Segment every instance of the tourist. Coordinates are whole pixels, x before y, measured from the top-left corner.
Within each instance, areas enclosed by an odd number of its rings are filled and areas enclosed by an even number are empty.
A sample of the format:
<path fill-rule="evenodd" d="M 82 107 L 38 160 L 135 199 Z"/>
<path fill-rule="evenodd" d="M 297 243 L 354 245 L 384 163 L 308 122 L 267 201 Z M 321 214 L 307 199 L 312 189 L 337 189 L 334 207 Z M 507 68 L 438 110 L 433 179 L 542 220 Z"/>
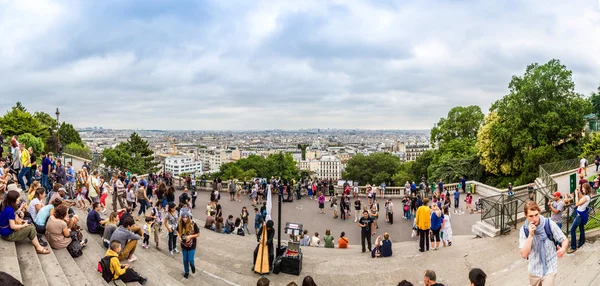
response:
<path fill-rule="evenodd" d="M 39 211 L 44 205 L 46 193 L 45 189 L 42 187 L 38 187 L 35 192 L 35 194 L 34 198 L 30 201 L 28 209 L 28 212 L 32 220 L 35 220 L 36 216 Z"/>
<path fill-rule="evenodd" d="M 565 204 L 564 203 L 561 199 L 562 195 L 561 193 L 557 191 L 553 195 L 554 200 L 552 202 L 548 202 L 548 205 L 551 211 L 551 220 L 555 222 L 558 226 L 558 227 L 562 229 L 562 212 L 563 214 Z"/>
<path fill-rule="evenodd" d="M 466 177 L 464 176 L 462 176 L 461 181 L 461 186 L 463 193 L 466 193 Z"/>
<path fill-rule="evenodd" d="M 365 211 L 363 213 L 363 217 L 359 220 L 358 224 L 361 229 L 361 237 L 362 253 L 366 252 L 365 245 L 365 241 L 369 242 L 368 243 L 368 246 L 369 252 L 372 251 L 371 242 L 371 237 L 372 233 L 371 230 L 373 221 L 371 217 L 369 217 L 369 212 Z"/>
<path fill-rule="evenodd" d="M 245 231 L 243 226 L 242 221 L 240 217 L 237 217 L 234 223 L 234 229 L 232 233 L 234 233 L 241 236 L 245 236 Z"/>
<path fill-rule="evenodd" d="M 51 187 L 49 180 L 49 171 L 51 163 L 50 159 L 46 156 L 46 152 L 41 152 L 42 159 L 41 161 L 42 171 L 41 186 L 45 188 L 48 191 Z"/>
<path fill-rule="evenodd" d="M 241 202 L 241 198 L 242 186 L 236 183 L 235 185 L 236 187 L 236 191 L 237 201 L 240 202 Z"/>
<path fill-rule="evenodd" d="M 110 271 L 113 275 L 113 280 L 120 280 L 125 283 L 130 282 L 138 282 L 142 285 L 146 285 L 147 279 L 142 277 L 136 272 L 127 264 L 121 265 L 119 255 L 122 251 L 122 245 L 120 241 L 112 241 L 110 244 L 110 249 L 107 250 L 105 256 L 110 258 Z"/>
<path fill-rule="evenodd" d="M 399 286 L 413 286 L 415 285 L 410 282 L 406 280 L 403 280 L 401 281 L 396 285 Z"/>
<path fill-rule="evenodd" d="M 584 226 L 587 224 L 589 217 L 588 209 L 587 208 L 591 200 L 590 195 L 591 188 L 589 184 L 585 184 L 581 190 L 577 189 L 576 202 L 576 215 L 570 230 L 571 247 L 568 251 L 568 253 L 573 253 L 585 243 L 585 233 Z M 579 243 L 577 243 L 576 231 L 579 227 Z"/>
<path fill-rule="evenodd" d="M 323 193 L 319 193 L 318 200 L 319 209 L 321 214 L 325 214 L 324 208 L 325 196 L 324 197 Z"/>
<path fill-rule="evenodd" d="M 334 196 L 330 196 L 330 199 L 331 205 L 330 205 L 333 210 L 334 219 L 337 219 L 338 215 L 338 200 L 337 195 L 332 195 Z"/>
<path fill-rule="evenodd" d="M 151 215 L 149 217 L 153 218 L 155 220 L 153 224 L 152 222 L 151 229 L 152 227 L 152 233 L 154 234 L 155 248 L 159 251 L 161 250 L 159 246 L 159 235 L 162 231 L 163 217 L 163 215 L 161 211 L 162 202 L 161 200 L 157 200 L 154 206 L 151 211 Z"/>
<path fill-rule="evenodd" d="M 162 211 L 166 211 L 167 201 L 166 196 L 167 192 L 167 188 L 165 183 L 163 182 L 161 182 L 158 186 L 156 193 L 157 200 L 160 202 L 160 208 Z"/>
<path fill-rule="evenodd" d="M 246 207 L 244 206 L 242 209 L 241 214 L 240 216 L 242 220 L 243 226 L 244 231 L 249 235 L 251 234 L 248 227 L 249 215 L 249 214 Z"/>
<path fill-rule="evenodd" d="M 68 207 L 64 205 L 60 205 L 54 209 L 54 213 L 50 217 L 46 225 L 46 231 L 45 235 L 47 239 L 50 246 L 54 249 L 63 249 L 67 247 L 73 241 L 72 237 L 77 237 L 71 235 L 72 229 L 68 227 L 68 224 L 70 219 L 67 215 Z M 81 241 L 74 241 L 74 243 L 79 243 L 83 247 L 85 247 L 87 243 L 87 239 Z"/>
<path fill-rule="evenodd" d="M 174 187 L 170 186 L 167 190 L 166 195 L 167 205 L 174 204 L 175 202 L 175 191 Z"/>
<path fill-rule="evenodd" d="M 102 237 L 103 239 L 103 243 L 104 247 L 108 248 L 110 243 L 110 239 L 115 230 L 116 230 L 118 221 L 118 213 L 116 212 L 112 212 L 104 225 L 105 229 Z"/>
<path fill-rule="evenodd" d="M 261 228 L 264 221 L 264 217 L 262 215 L 259 211 L 259 209 L 255 207 L 254 209 L 255 213 L 255 217 L 254 220 L 255 224 L 254 225 L 256 235 L 257 233 L 257 239 L 258 237 L 258 232 L 260 228 Z"/>
<path fill-rule="evenodd" d="M 438 188 L 438 194 L 439 194 L 443 193 L 444 189 L 444 184 L 442 179 L 439 179 Z"/>
<path fill-rule="evenodd" d="M 49 204 L 44 206 L 38 211 L 36 216 L 33 222 L 38 233 L 43 235 L 46 231 L 45 226 L 47 221 L 54 211 L 54 208 L 62 204 L 62 200 L 60 199 L 55 199 L 52 204 Z M 78 216 L 74 216 L 75 219 Z"/>
<path fill-rule="evenodd" d="M 437 204 L 433 204 L 431 208 L 431 213 L 430 228 L 433 236 L 432 243 L 432 247 L 434 251 L 439 249 L 440 241 L 440 233 L 442 225 L 443 216 Z"/>
<path fill-rule="evenodd" d="M 452 240 L 451 242 L 452 235 L 451 218 L 449 214 L 449 208 L 445 207 L 443 211 L 443 220 L 442 224 L 441 233 L 443 244 L 445 246 L 451 246 L 452 244 Z"/>
<path fill-rule="evenodd" d="M 473 213 L 472 202 L 473 199 L 471 194 L 469 192 L 466 196 L 465 200 L 466 204 L 466 211 L 469 213 Z"/>
<path fill-rule="evenodd" d="M 338 248 L 348 248 L 348 245 L 349 241 L 347 237 L 345 237 L 345 232 L 341 232 L 340 237 L 338 240 Z"/>
<path fill-rule="evenodd" d="M 147 249 L 149 248 L 149 241 L 150 235 L 152 232 L 152 226 L 155 221 L 156 220 L 152 217 L 145 217 L 145 222 L 142 229 L 143 229 L 143 237 L 142 248 Z"/>
<path fill-rule="evenodd" d="M 470 283 L 470 286 L 485 286 L 487 276 L 484 272 L 484 271 L 478 268 L 474 268 L 470 270 L 468 275 Z"/>
<path fill-rule="evenodd" d="M 355 212 L 354 210 L 355 218 L 354 222 L 356 223 L 358 220 L 359 219 L 362 206 L 362 203 L 359 197 L 357 195 L 355 202 L 354 200 L 354 204 Z"/>
<path fill-rule="evenodd" d="M 426 270 L 424 274 L 424 285 L 427 286 L 444 286 L 443 284 L 439 283 L 436 282 L 436 275 L 434 271 L 432 270 Z"/>
<path fill-rule="evenodd" d="M 389 200 L 388 198 L 387 208 L 388 209 L 386 209 L 388 213 L 387 215 L 389 224 L 392 225 L 393 225 L 393 219 L 394 209 L 394 205 L 391 198 Z"/>
<path fill-rule="evenodd" d="M 554 285 L 556 275 L 558 268 L 557 258 L 563 257 L 568 246 L 568 241 L 560 229 L 554 222 L 549 219 L 541 217 L 541 211 L 538 205 L 534 202 L 529 201 L 524 205 L 524 213 L 526 217 L 526 224 L 520 229 L 519 240 L 520 255 L 525 259 L 528 259 L 528 268 L 530 285 Z M 560 247 L 556 246 L 560 243 Z M 552 239 L 548 236 L 551 235 Z"/>
<path fill-rule="evenodd" d="M 52 191 L 48 194 L 50 195 L 48 199 L 47 197 L 48 203 L 48 204 L 52 204 L 53 201 L 60 198 L 64 202 L 66 202 L 66 191 L 64 187 L 62 187 L 62 185 L 58 183 L 54 183 Z"/>
<path fill-rule="evenodd" d="M 381 235 L 376 238 L 375 247 L 374 251 L 372 252 L 372 256 L 373 258 L 382 257 L 388 257 L 392 256 L 392 243 L 389 237 L 390 237 L 389 233 L 385 232 L 383 238 L 383 240 Z"/>
<path fill-rule="evenodd" d="M 270 284 L 270 280 L 263 276 L 259 278 L 256 285 L 259 286 L 269 286 Z"/>
<path fill-rule="evenodd" d="M 177 239 L 177 230 L 179 217 L 174 203 L 170 203 L 168 206 L 168 210 L 166 216 L 165 225 L 168 232 L 168 248 L 171 255 L 174 255 L 174 252 L 179 253 L 176 247 Z"/>
<path fill-rule="evenodd" d="M 100 203 L 96 202 L 94 202 L 92 206 L 93 206 L 92 210 L 88 213 L 87 220 L 87 228 L 89 233 L 103 235 L 105 230 L 104 225 L 105 224 L 107 220 L 102 220 L 101 216 L 100 216 L 99 212 L 101 208 Z"/>
<path fill-rule="evenodd" d="M 76 174 L 74 169 L 72 166 L 72 162 L 67 162 L 66 165 L 66 188 L 70 199 L 74 199 L 75 197 L 75 192 Z M 43 167 L 42 165 L 42 169 L 43 171 Z M 121 207 L 124 208 L 124 206 Z"/>
<path fill-rule="evenodd" d="M 322 245 L 320 244 L 321 240 L 318 232 L 315 232 L 312 238 L 311 237 L 310 246 L 313 247 L 319 247 Z"/>
<path fill-rule="evenodd" d="M 62 161 L 60 158 L 56 160 L 56 166 L 53 171 L 53 172 L 55 175 L 56 180 L 55 178 L 56 183 L 60 184 L 64 186 L 66 185 L 67 181 L 66 171 L 63 165 L 62 166 Z M 92 186 L 89 187 L 92 188 Z"/>
<path fill-rule="evenodd" d="M 377 223 L 378 218 L 379 214 L 378 208 L 376 203 L 373 203 L 371 207 L 369 215 L 371 219 L 373 225 L 371 229 L 372 229 L 372 231 L 371 235 L 375 235 L 376 233 L 376 229 L 378 228 Z"/>
<path fill-rule="evenodd" d="M 324 242 L 324 247 L 327 248 L 334 248 L 334 238 L 331 234 L 331 230 L 329 229 L 327 229 L 323 238 Z"/>
<path fill-rule="evenodd" d="M 300 246 L 310 246 L 310 236 L 308 234 L 308 230 L 305 229 L 303 232 L 303 235 L 300 241 Z"/>
<path fill-rule="evenodd" d="M 29 152 L 25 149 L 25 147 L 24 143 L 20 143 L 19 146 L 21 166 L 21 168 L 18 174 L 18 180 L 24 193 L 26 191 L 28 186 L 32 183 L 31 164 L 30 156 Z M 27 182 L 25 183 L 24 179 L 25 180 L 26 178 Z"/>
<path fill-rule="evenodd" d="M 126 217 L 120 220 L 120 225 L 113 233 L 110 240 L 111 242 L 116 241 L 120 242 L 120 244 L 125 246 L 121 251 L 118 256 L 119 260 L 123 260 L 127 259 L 130 263 L 138 259 L 134 254 L 137 246 L 138 240 L 142 238 L 140 235 L 133 232 L 133 227 L 135 223 L 132 217 Z"/>
<path fill-rule="evenodd" d="M 224 233 L 224 221 L 222 217 L 217 217 L 216 220 L 215 224 L 214 231 L 218 233 Z"/>
<path fill-rule="evenodd" d="M 18 191 L 10 190 L 5 196 L 0 206 L 0 236 L 5 240 L 11 242 L 21 241 L 27 239 L 31 241 L 35 248 L 38 254 L 47 254 L 51 252 L 45 247 L 41 246 L 37 238 L 35 226 L 24 221 L 19 216 L 15 216 L 16 211 L 24 207 L 24 202 L 19 199 L 20 195 Z"/>
<path fill-rule="evenodd" d="M 312 187 L 312 192 L 310 198 L 312 200 L 314 196 L 318 195 L 317 194 L 317 183 L 315 182 L 313 182 Z"/>
<path fill-rule="evenodd" d="M 233 215 L 229 215 L 226 221 L 225 220 L 224 232 L 225 234 L 229 234 L 233 233 L 233 232 L 235 228 L 235 222 L 233 219 Z"/>
<path fill-rule="evenodd" d="M 418 208 L 416 212 L 415 221 L 416 226 L 418 230 L 418 234 L 420 238 L 419 249 L 420 252 L 429 251 L 429 235 L 431 220 L 431 209 L 427 206 L 429 202 L 429 198 L 423 198 L 423 205 Z"/>
<path fill-rule="evenodd" d="M 108 196 L 108 193 L 111 188 L 108 182 L 106 182 L 104 176 L 100 176 L 100 181 L 99 185 L 101 186 L 100 191 L 101 189 L 100 199 L 100 203 L 102 208 L 101 212 L 104 214 L 106 214 L 106 200 Z"/>

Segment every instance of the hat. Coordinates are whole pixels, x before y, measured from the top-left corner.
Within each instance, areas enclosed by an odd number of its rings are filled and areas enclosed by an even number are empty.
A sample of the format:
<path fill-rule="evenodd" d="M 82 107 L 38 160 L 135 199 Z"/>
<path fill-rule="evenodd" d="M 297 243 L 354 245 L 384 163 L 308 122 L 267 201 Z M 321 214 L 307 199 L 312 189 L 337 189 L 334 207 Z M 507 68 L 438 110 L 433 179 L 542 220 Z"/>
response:
<path fill-rule="evenodd" d="M 191 218 L 192 216 L 190 212 L 188 211 L 190 210 L 184 209 L 181 212 L 181 217 L 188 216 L 186 217 Z"/>
<path fill-rule="evenodd" d="M 558 191 L 554 193 L 553 196 L 556 197 L 560 197 L 563 195 Z"/>
<path fill-rule="evenodd" d="M 58 192 L 62 192 L 61 191 L 65 192 L 67 190 L 63 187 L 62 187 L 58 189 Z"/>

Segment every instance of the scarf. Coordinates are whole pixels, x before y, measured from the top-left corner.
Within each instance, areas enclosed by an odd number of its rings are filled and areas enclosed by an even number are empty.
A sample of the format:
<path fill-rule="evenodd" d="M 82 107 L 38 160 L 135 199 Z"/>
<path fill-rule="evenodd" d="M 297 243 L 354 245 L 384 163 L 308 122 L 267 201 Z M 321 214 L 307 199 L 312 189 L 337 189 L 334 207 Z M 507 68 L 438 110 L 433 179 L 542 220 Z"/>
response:
<path fill-rule="evenodd" d="M 544 218 L 540 218 L 539 224 L 536 228 L 532 248 L 538 249 L 538 255 L 542 265 L 543 273 L 547 273 L 547 267 L 546 260 L 547 262 L 545 242 L 548 239 L 544 228 L 546 223 L 548 219 Z"/>

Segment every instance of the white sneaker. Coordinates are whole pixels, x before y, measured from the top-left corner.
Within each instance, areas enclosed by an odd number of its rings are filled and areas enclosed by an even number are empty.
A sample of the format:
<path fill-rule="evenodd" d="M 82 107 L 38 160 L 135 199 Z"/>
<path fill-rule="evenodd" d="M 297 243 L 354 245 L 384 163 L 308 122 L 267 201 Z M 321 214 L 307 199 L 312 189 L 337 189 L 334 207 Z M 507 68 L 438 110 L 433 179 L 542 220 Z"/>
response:
<path fill-rule="evenodd" d="M 128 262 L 131 263 L 137 260 L 137 257 L 134 255 L 133 254 L 129 260 L 128 258 Z"/>
<path fill-rule="evenodd" d="M 174 252 L 172 251 L 170 251 L 170 255 L 174 256 Z"/>
<path fill-rule="evenodd" d="M 177 255 L 178 254 L 180 253 L 178 249 L 174 249 L 174 251 Z"/>

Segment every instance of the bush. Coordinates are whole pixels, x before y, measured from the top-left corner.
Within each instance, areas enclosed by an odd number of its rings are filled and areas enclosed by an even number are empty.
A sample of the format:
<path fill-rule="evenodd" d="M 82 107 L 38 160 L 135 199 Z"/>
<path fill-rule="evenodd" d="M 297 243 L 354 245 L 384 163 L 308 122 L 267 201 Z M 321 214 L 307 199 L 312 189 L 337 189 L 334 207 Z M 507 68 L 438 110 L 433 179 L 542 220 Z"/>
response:
<path fill-rule="evenodd" d="M 44 148 L 44 143 L 42 139 L 36 137 L 29 133 L 28 133 L 23 134 L 18 136 L 18 140 L 20 143 L 24 143 L 26 149 L 27 148 L 32 147 L 33 151 L 34 154 L 39 155 L 42 150 L 43 152 Z"/>
<path fill-rule="evenodd" d="M 91 150 L 86 146 L 83 146 L 79 144 L 75 143 L 70 143 L 64 148 L 63 152 L 69 154 L 79 157 L 91 160 L 93 159 L 93 155 Z"/>

